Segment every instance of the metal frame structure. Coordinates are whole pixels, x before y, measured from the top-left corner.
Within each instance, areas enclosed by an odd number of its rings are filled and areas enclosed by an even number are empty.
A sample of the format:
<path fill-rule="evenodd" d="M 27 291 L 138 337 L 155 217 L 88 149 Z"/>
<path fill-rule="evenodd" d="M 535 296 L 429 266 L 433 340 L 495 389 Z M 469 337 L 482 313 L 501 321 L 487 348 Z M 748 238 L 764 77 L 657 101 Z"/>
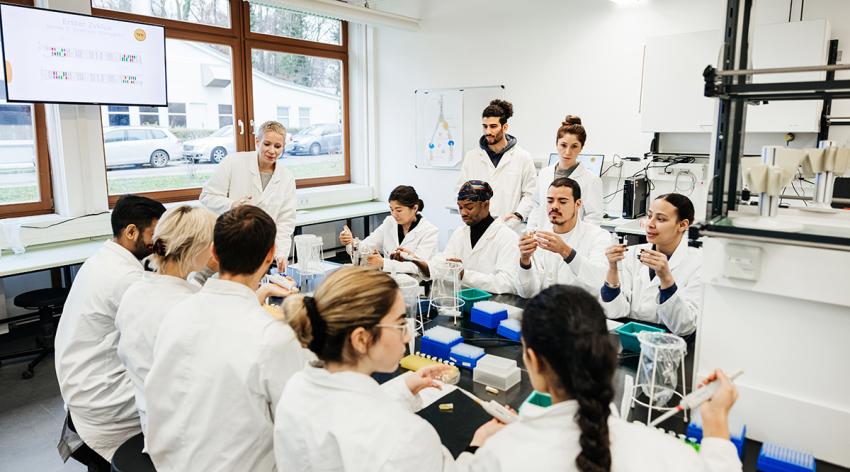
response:
<path fill-rule="evenodd" d="M 719 98 L 719 108 L 716 133 L 714 172 L 712 187 L 712 199 L 706 224 L 693 226 L 691 236 L 731 234 L 750 239 L 793 241 L 824 244 L 836 248 L 850 249 L 850 237 L 792 233 L 735 227 L 717 224 L 737 208 L 738 182 L 745 132 L 747 103 L 753 101 L 796 100 L 825 100 L 825 106 L 833 99 L 850 99 L 850 80 L 835 80 L 834 71 L 850 69 L 848 64 L 800 67 L 753 69 L 749 68 L 749 33 L 753 0 L 728 0 L 724 30 L 722 69 L 707 66 L 703 73 L 705 81 L 704 96 Z M 816 81 L 763 83 L 748 83 L 748 77 L 758 74 L 774 74 L 804 72 L 809 71 L 827 71 L 826 80 Z M 831 44 L 830 57 L 836 46 Z"/>

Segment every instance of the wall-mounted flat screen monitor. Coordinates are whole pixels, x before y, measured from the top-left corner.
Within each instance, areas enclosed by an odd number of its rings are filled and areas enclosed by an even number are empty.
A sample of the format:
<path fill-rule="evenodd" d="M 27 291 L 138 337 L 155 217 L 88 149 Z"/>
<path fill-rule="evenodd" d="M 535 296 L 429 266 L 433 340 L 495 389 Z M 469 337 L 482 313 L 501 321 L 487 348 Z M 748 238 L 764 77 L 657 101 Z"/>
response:
<path fill-rule="evenodd" d="M 158 26 L 6 4 L 0 6 L 0 39 L 2 45 L 5 93 L 8 102 L 29 102 L 161 106 L 167 106 L 164 27 Z"/>

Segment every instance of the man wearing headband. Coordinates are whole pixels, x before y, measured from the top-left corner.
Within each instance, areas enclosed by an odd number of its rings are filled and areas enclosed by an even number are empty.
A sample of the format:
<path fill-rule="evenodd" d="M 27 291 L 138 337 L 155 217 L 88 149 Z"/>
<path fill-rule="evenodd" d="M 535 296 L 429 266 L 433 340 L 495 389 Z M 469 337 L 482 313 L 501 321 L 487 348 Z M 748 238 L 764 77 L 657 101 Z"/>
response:
<path fill-rule="evenodd" d="M 493 218 L 490 212 L 490 202 L 495 192 L 487 182 L 472 179 L 461 186 L 457 198 L 459 212 L 465 225 L 456 229 L 450 238 L 443 254 L 437 257 L 447 260 L 463 262 L 461 278 L 464 285 L 484 290 L 493 293 L 515 293 L 516 265 L 519 256 L 517 235 L 501 221 Z M 415 262 L 426 276 L 430 276 L 428 264 L 423 261 Z"/>
<path fill-rule="evenodd" d="M 213 257 L 219 264 L 219 278 L 210 278 L 200 291 L 175 306 L 163 320 L 154 349 L 152 366 L 145 383 L 148 410 L 147 449 L 157 470 L 236 470 L 271 471 L 275 468 L 272 415 L 287 380 L 305 366 L 305 353 L 288 324 L 274 317 L 261 306 L 254 291 L 275 257 L 276 223 L 261 208 L 243 204 L 219 216 L 215 225 L 213 239 Z"/>
<path fill-rule="evenodd" d="M 480 140 L 478 148 L 469 151 L 465 156 L 457 186 L 458 190 L 463 183 L 474 179 L 488 182 L 493 188 L 495 195 L 491 203 L 490 210 L 493 215 L 512 225 L 516 225 L 522 220 L 530 215 L 534 204 L 534 196 L 537 183 L 536 170 L 530 154 L 519 146 L 516 138 L 508 134 L 508 119 L 514 114 L 511 102 L 495 99 L 482 111 L 482 121 L 483 135 Z"/>

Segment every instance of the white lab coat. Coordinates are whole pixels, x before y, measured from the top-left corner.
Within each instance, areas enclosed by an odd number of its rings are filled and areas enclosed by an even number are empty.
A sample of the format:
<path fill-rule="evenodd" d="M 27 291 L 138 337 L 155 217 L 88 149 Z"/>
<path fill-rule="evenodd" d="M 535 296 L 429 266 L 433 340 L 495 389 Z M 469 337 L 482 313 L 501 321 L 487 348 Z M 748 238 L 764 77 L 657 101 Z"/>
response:
<path fill-rule="evenodd" d="M 439 229 L 421 215 L 418 225 L 407 233 L 401 243 L 398 239 L 398 224 L 392 216 L 388 216 L 379 227 L 360 243 L 367 244 L 376 248 L 382 253 L 393 250 L 401 246 L 414 252 L 419 258 L 427 261 L 433 256 L 437 248 L 439 236 Z M 413 262 L 405 261 L 397 261 L 384 258 L 384 271 L 419 275 L 419 269 Z"/>
<path fill-rule="evenodd" d="M 289 325 L 275 318 L 260 306 L 254 291 L 243 284 L 211 277 L 200 291 L 175 306 L 163 320 L 155 342 L 153 363 L 145 382 L 148 421 L 147 450 L 158 471 L 271 471 L 275 469 L 272 438 L 275 407 L 287 380 L 305 365 L 305 354 Z"/>
<path fill-rule="evenodd" d="M 520 420 L 509 425 L 491 437 L 475 454 L 465 453 L 458 457 L 459 469 L 494 472 L 525 471 L 578 471 L 574 461 L 581 451 L 579 440 L 581 431 L 574 417 L 578 410 L 578 401 L 571 400 L 558 403 L 552 406 L 521 413 Z M 639 424 L 629 423 L 613 416 L 608 419 L 611 456 L 611 470 L 618 472 L 672 471 L 707 472 L 719 472 L 742 471 L 742 466 L 735 447 L 730 441 L 717 438 L 704 438 L 699 453 L 679 439 Z"/>
<path fill-rule="evenodd" d="M 611 241 L 610 233 L 591 223 L 579 221 L 570 233 L 558 235 L 576 251 L 576 255 L 568 265 L 559 254 L 538 247 L 532 257 L 532 267 L 528 269 L 517 267 L 517 294 L 524 298 L 531 298 L 545 288 L 555 284 L 575 285 L 583 288 L 592 294 L 598 293 L 600 285 L 604 282 L 608 266 L 607 258 L 604 253 Z M 552 231 L 551 223 L 545 230 Z"/>
<path fill-rule="evenodd" d="M 135 399 L 140 418 L 142 431 L 147 433 L 146 401 L 144 395 L 144 382 L 153 361 L 153 350 L 158 330 L 165 315 L 176 305 L 199 290 L 198 286 L 178 277 L 153 273 L 146 273 L 143 278 L 131 285 L 124 295 L 115 320 L 115 325 L 120 334 L 117 349 L 118 355 L 126 367 L 127 373 L 134 385 Z"/>
<path fill-rule="evenodd" d="M 454 461 L 450 453 L 443 447 L 436 431 L 427 421 L 413 413 L 421 408 L 421 398 L 412 395 L 401 376 L 380 385 L 368 375 L 349 371 L 332 373 L 323 368 L 310 366 L 297 374 L 287 383 L 277 408 L 274 432 L 274 447 L 278 470 L 303 472 L 322 471 L 373 472 L 417 471 L 425 472 L 451 470 Z"/>
<path fill-rule="evenodd" d="M 672 333 L 683 336 L 693 333 L 696 329 L 698 316 L 701 311 L 703 296 L 703 288 L 701 278 L 702 252 L 699 248 L 688 247 L 688 238 L 684 234 L 668 263 L 677 287 L 676 293 L 662 304 L 658 304 L 660 279 L 657 275 L 649 281 L 649 268 L 636 259 L 640 249 L 651 249 L 652 244 L 632 245 L 625 254 L 620 275 L 621 293 L 609 303 L 602 303 L 608 318 L 617 318 L 628 317 L 636 320 L 664 324 Z"/>
<path fill-rule="evenodd" d="M 490 211 L 494 218 L 517 212 L 527 218 L 532 211 L 534 195 L 536 185 L 535 168 L 531 155 L 517 144 L 502 156 L 498 167 L 494 167 L 492 161 L 484 150 L 480 148 L 470 150 L 465 156 L 455 191 L 458 192 L 463 183 L 470 180 L 480 180 L 488 182 L 492 187 L 494 194 L 490 202 Z"/>
<path fill-rule="evenodd" d="M 451 236 L 441 258 L 458 258 L 462 260 L 464 273 L 462 282 L 465 286 L 472 287 L 498 294 L 516 292 L 515 283 L 519 257 L 518 240 L 517 234 L 497 218 L 487 229 L 481 237 L 474 248 L 471 247 L 470 227 L 465 225 L 456 229 Z"/>
<path fill-rule="evenodd" d="M 231 209 L 233 203 L 247 195 L 252 195 L 251 204 L 260 208 L 270 215 L 277 225 L 276 246 L 275 258 L 289 257 L 295 225 L 296 211 L 295 178 L 279 161 L 276 165 L 272 178 L 263 191 L 256 151 L 231 153 L 220 162 L 212 176 L 203 188 L 199 199 L 204 206 L 213 212 L 220 215 Z"/>
<path fill-rule="evenodd" d="M 581 198 L 582 202 L 581 213 L 582 220 L 589 218 L 596 221 L 601 221 L 604 212 L 603 195 L 603 188 L 601 178 L 580 163 L 569 177 L 578 183 L 581 190 Z M 533 201 L 534 208 L 528 219 L 528 227 L 540 228 L 548 223 L 547 202 L 548 190 L 554 179 L 556 163 L 540 170 L 536 179 L 536 190 Z"/>
<path fill-rule="evenodd" d="M 142 277 L 144 271 L 140 262 L 132 253 L 113 241 L 108 241 L 84 263 L 75 278 L 58 325 L 54 343 L 56 372 L 62 397 L 70 411 L 76 430 L 85 443 L 109 461 L 116 449 L 125 441 L 141 431 L 134 398 L 133 385 L 117 353 L 119 333 L 115 326 L 115 319 L 120 301 L 128 287 Z"/>

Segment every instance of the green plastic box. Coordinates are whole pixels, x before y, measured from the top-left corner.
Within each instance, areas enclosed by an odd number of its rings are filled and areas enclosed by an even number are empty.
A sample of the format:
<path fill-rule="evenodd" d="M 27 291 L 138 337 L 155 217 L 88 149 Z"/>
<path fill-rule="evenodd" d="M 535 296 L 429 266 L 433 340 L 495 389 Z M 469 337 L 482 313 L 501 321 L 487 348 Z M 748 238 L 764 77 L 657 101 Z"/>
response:
<path fill-rule="evenodd" d="M 492 298 L 493 295 L 488 292 L 474 288 L 467 288 L 469 289 L 464 289 L 457 292 L 457 296 L 465 302 L 462 308 L 462 313 L 465 315 L 469 315 L 472 307 L 475 302 L 483 301 Z"/>
<path fill-rule="evenodd" d="M 552 404 L 552 400 L 550 395 L 545 393 L 540 392 L 535 390 L 530 394 L 520 406 L 519 410 L 527 409 L 546 408 L 550 407 Z"/>
<path fill-rule="evenodd" d="M 666 330 L 636 322 L 629 322 L 619 327 L 615 330 L 618 334 L 623 350 L 633 352 L 640 352 L 640 344 L 636 333 L 643 331 L 663 332 Z"/>

